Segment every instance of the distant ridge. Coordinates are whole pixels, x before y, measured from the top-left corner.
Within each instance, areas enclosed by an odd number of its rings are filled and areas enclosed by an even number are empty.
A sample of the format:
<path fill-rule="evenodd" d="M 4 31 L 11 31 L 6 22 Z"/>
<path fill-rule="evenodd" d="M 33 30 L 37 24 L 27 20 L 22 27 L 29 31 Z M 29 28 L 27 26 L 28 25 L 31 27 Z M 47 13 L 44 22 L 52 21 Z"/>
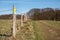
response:
<path fill-rule="evenodd" d="M 38 8 L 34 8 L 32 9 L 27 13 L 31 19 L 36 20 L 60 20 L 60 9 L 48 8 L 44 8 L 40 9 Z"/>
<path fill-rule="evenodd" d="M 34 8 L 30 9 L 27 13 L 30 19 L 37 20 L 60 20 L 60 9 L 47 8 L 40 9 L 38 8 Z M 3 15 L 0 15 L 0 19 L 12 19 L 13 18 L 13 14 L 7 14 Z M 22 18 L 20 17 L 22 16 L 17 14 L 16 17 L 18 19 Z"/>
<path fill-rule="evenodd" d="M 7 14 L 3 15 L 0 15 L 0 19 L 12 19 L 13 18 L 13 14 Z M 21 15 L 16 15 L 16 18 L 19 19 L 21 18 Z"/>

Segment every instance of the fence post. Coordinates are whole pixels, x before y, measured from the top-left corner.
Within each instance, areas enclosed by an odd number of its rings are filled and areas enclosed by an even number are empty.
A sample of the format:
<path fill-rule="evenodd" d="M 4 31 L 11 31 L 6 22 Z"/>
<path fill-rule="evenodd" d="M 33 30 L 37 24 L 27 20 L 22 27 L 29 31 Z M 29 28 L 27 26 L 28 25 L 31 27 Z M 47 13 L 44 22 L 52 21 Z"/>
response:
<path fill-rule="evenodd" d="M 23 27 L 23 15 L 21 15 L 21 27 Z"/>
<path fill-rule="evenodd" d="M 24 22 L 27 22 L 27 14 L 24 14 Z"/>
<path fill-rule="evenodd" d="M 16 8 L 13 4 L 13 36 L 15 39 L 16 35 Z"/>

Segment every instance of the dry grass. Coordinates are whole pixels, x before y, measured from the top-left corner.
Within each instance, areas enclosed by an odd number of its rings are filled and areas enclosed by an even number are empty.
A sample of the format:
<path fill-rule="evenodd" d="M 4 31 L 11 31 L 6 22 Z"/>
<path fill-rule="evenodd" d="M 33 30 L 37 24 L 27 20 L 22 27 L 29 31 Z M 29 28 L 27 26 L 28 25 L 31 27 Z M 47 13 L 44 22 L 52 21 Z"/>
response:
<path fill-rule="evenodd" d="M 58 21 L 52 21 L 42 20 L 44 21 L 41 20 L 39 21 L 34 21 L 36 22 L 38 26 L 37 25 L 38 29 L 39 27 L 40 33 L 43 37 L 44 40 L 60 40 L 60 27 Z M 60 21 L 59 20 L 59 22 L 60 22 Z"/>
<path fill-rule="evenodd" d="M 17 20 L 17 23 L 16 23 L 17 25 L 16 24 L 18 31 L 16 35 L 16 40 L 60 40 L 60 21 L 47 21 L 47 20 L 40 20 L 40 21 L 28 21 L 28 22 L 24 23 L 24 27 L 21 27 L 21 25 L 20 25 L 20 20 Z M 12 34 L 11 28 L 12 28 L 12 20 L 2 20 L 0 19 L 0 34 L 8 34 L 9 35 Z M 0 36 L 0 40 L 13 40 L 13 38 L 11 38 L 11 37 L 9 38 L 9 37 Z M 11 38 L 11 39 L 10 39 Z"/>

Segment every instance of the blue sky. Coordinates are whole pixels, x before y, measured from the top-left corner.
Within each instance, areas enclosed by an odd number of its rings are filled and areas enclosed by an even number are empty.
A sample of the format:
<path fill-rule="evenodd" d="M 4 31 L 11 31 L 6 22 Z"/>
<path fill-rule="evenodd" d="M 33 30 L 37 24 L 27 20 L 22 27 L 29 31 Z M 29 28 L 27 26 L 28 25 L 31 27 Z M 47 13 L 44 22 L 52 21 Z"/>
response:
<path fill-rule="evenodd" d="M 13 5 L 14 3 L 17 9 L 17 14 L 20 14 L 28 12 L 30 9 L 35 8 L 48 8 L 46 7 L 55 8 L 60 8 L 60 0 L 0 0 L 0 15 L 3 14 L 12 14 L 12 10 L 11 10 L 13 7 Z M 6 10 L 10 10 L 11 11 L 4 11 Z"/>

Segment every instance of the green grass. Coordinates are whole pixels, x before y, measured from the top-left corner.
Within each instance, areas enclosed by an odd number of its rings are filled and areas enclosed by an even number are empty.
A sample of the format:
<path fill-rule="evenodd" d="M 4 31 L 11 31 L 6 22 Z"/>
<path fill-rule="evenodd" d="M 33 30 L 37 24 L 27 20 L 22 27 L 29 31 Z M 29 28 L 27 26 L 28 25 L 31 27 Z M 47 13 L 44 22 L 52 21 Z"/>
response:
<path fill-rule="evenodd" d="M 35 40 L 42 40 L 41 35 L 39 33 L 39 28 L 38 28 L 36 23 L 33 21 L 32 20 L 32 24 L 35 32 L 34 31 L 35 35 Z"/>
<path fill-rule="evenodd" d="M 43 37 L 44 39 L 45 40 L 59 40 L 56 38 L 59 36 L 60 34 L 59 30 L 60 32 L 60 26 L 59 25 L 60 21 L 53 21 L 45 20 L 42 20 L 35 22 L 39 25 L 37 26 L 41 29 L 39 29 L 41 34 L 43 34 L 41 35 L 45 37 Z M 56 35 L 57 33 L 58 35 L 58 36 Z M 57 36 L 57 37 L 56 37 L 56 36 Z"/>
<path fill-rule="evenodd" d="M 60 29 L 60 21 L 54 21 L 44 20 L 39 21 L 45 24 L 55 28 Z"/>

